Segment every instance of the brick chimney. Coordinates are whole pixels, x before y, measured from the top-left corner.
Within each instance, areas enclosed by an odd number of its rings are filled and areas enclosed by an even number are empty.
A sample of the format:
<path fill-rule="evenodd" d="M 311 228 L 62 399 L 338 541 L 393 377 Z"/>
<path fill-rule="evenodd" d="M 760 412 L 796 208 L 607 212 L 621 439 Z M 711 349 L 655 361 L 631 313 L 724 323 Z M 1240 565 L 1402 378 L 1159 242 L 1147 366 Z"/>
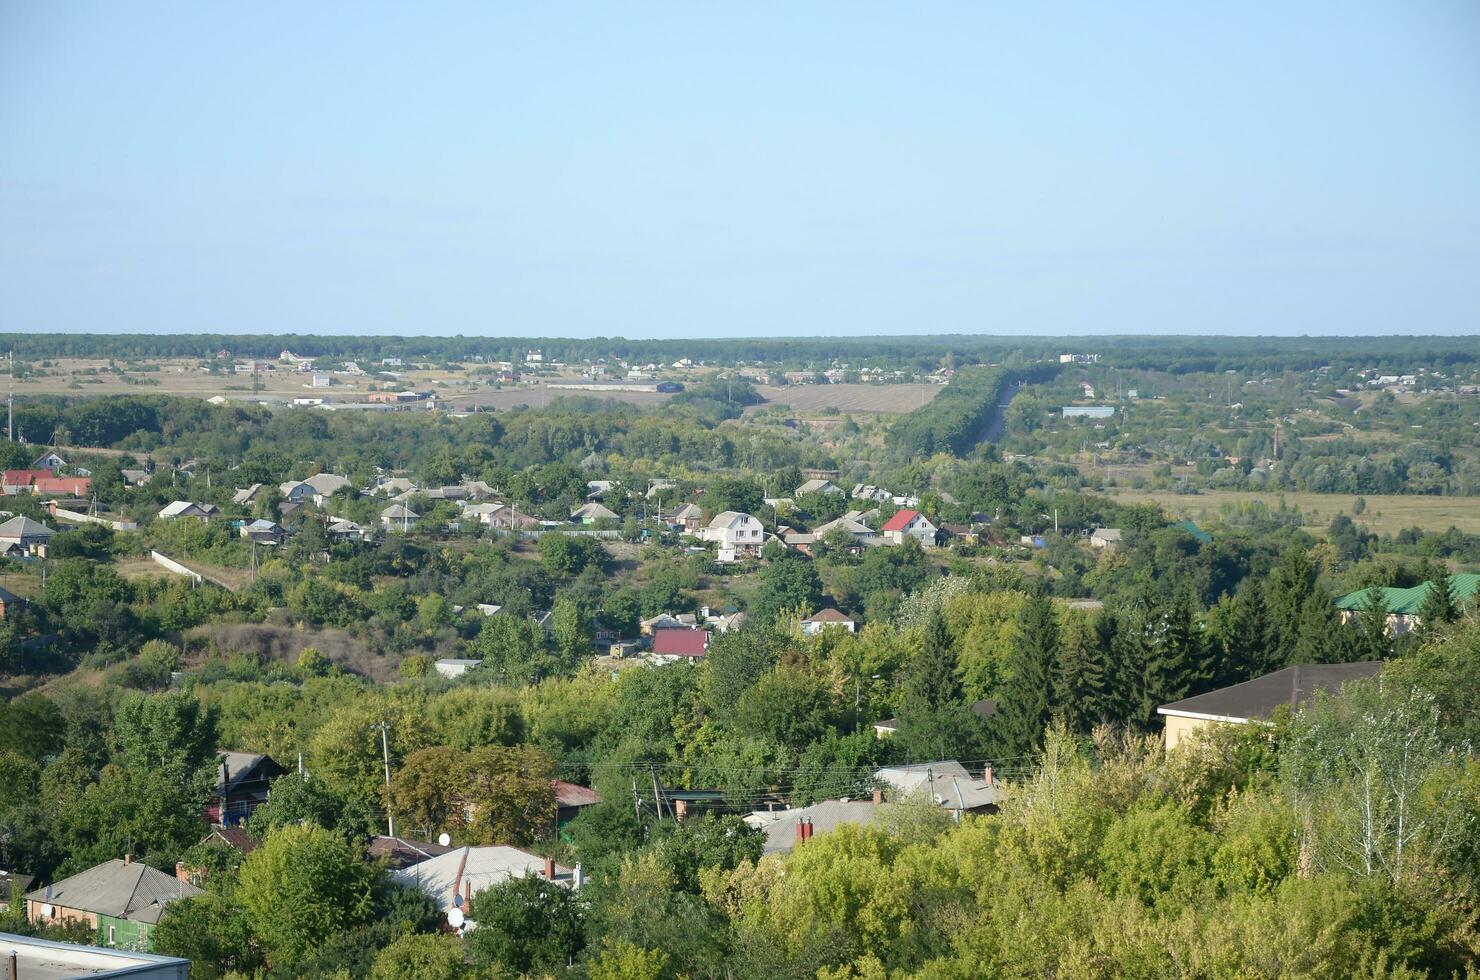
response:
<path fill-rule="evenodd" d="M 547 880 L 554 881 L 556 874 L 556 861 L 551 857 L 544 858 L 544 875 Z"/>
<path fill-rule="evenodd" d="M 183 863 L 177 861 L 175 867 L 175 877 L 178 881 L 189 884 L 193 884 L 190 879 L 189 872 Z"/>
<path fill-rule="evenodd" d="M 872 801 L 874 805 L 882 804 L 883 800 L 882 788 L 875 787 L 872 792 Z"/>
<path fill-rule="evenodd" d="M 814 826 L 809 818 L 801 823 L 801 827 L 803 835 L 803 840 L 809 840 L 813 837 L 814 831 Z"/>
<path fill-rule="evenodd" d="M 984 770 L 983 779 L 985 784 L 990 787 L 994 785 L 994 774 L 992 765 L 987 765 Z"/>
<path fill-rule="evenodd" d="M 127 853 L 123 856 L 123 862 L 126 866 L 131 865 L 132 859 L 131 854 Z"/>
<path fill-rule="evenodd" d="M 798 845 L 806 839 L 805 832 L 805 825 L 802 820 L 798 820 L 795 826 L 795 840 Z"/>

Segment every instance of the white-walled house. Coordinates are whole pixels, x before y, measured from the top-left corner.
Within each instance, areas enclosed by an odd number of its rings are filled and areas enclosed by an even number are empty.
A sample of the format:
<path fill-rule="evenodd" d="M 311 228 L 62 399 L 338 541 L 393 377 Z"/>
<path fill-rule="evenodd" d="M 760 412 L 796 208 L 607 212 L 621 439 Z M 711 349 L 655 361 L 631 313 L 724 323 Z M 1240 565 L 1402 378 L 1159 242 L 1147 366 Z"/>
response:
<path fill-rule="evenodd" d="M 705 528 L 701 529 L 699 536 L 701 540 L 718 544 L 722 561 L 758 555 L 765 542 L 765 534 L 761 522 L 756 518 L 743 512 L 725 511 L 715 516 Z"/>

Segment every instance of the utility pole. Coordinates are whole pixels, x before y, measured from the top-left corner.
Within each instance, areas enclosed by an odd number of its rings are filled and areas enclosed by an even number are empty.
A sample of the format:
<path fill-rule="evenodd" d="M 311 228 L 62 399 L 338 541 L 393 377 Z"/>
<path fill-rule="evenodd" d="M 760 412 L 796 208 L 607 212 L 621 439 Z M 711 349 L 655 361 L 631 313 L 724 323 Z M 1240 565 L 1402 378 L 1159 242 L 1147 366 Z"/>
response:
<path fill-rule="evenodd" d="M 383 720 L 378 726 L 380 730 L 382 743 L 384 765 L 385 783 L 388 788 L 390 784 L 390 767 L 388 751 L 387 725 Z M 394 820 L 389 808 L 389 801 L 387 801 L 387 818 L 390 837 L 395 837 Z"/>
<path fill-rule="evenodd" d="M 15 442 L 13 405 L 14 399 L 14 383 L 13 349 L 8 355 L 8 408 L 7 435 L 10 442 Z"/>

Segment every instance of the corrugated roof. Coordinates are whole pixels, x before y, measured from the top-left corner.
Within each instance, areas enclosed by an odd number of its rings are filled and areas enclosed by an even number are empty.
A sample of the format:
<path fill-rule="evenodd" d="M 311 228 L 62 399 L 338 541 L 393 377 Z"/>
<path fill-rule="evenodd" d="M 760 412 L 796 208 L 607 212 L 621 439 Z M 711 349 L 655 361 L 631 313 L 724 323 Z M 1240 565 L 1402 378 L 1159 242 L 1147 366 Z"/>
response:
<path fill-rule="evenodd" d="M 915 510 L 900 510 L 894 514 L 882 528 L 883 531 L 903 531 L 907 526 L 915 517 L 919 516 L 919 512 Z"/>
<path fill-rule="evenodd" d="M 1416 615 L 1434 586 L 1434 582 L 1425 582 L 1407 589 L 1385 587 L 1381 590 L 1387 610 L 1390 614 Z M 1450 576 L 1450 588 L 1461 603 L 1472 599 L 1480 589 L 1480 574 L 1462 573 Z M 1370 588 L 1348 593 L 1336 599 L 1336 605 L 1339 609 L 1356 611 L 1366 607 Z"/>
<path fill-rule="evenodd" d="M 26 895 L 27 899 L 64 907 L 148 923 L 157 922 L 165 904 L 170 901 L 200 894 L 201 889 L 141 863 L 114 859 Z"/>

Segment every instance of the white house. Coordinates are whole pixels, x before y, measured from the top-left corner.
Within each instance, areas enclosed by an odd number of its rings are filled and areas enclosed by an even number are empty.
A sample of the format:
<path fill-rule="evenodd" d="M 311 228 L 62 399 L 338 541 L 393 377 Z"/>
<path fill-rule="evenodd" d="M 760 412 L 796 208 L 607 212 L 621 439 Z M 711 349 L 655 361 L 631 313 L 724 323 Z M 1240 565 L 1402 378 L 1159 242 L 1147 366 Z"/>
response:
<path fill-rule="evenodd" d="M 1122 541 L 1122 531 L 1118 528 L 1095 528 L 1090 537 L 1090 543 L 1093 548 L 1112 549 Z"/>
<path fill-rule="evenodd" d="M 816 635 L 828 629 L 843 629 L 850 633 L 856 632 L 857 622 L 834 608 L 826 608 L 801 621 L 801 629 L 803 634 L 809 636 Z"/>
<path fill-rule="evenodd" d="M 938 529 L 930 520 L 918 511 L 905 509 L 896 512 L 881 529 L 885 541 L 891 544 L 902 544 L 906 538 L 915 538 L 922 546 L 931 547 L 935 546 Z"/>
<path fill-rule="evenodd" d="M 799 496 L 811 493 L 840 494 L 844 493 L 842 489 L 828 479 L 809 479 L 795 489 L 794 496 Z"/>
<path fill-rule="evenodd" d="M 718 543 L 721 561 L 732 561 L 742 557 L 752 557 L 759 554 L 765 540 L 762 524 L 757 518 L 743 512 L 725 511 L 715 516 L 706 527 L 700 530 L 699 536 L 702 541 Z"/>
<path fill-rule="evenodd" d="M 158 518 L 162 520 L 171 519 L 188 518 L 207 520 L 219 512 L 219 508 L 212 504 L 198 504 L 188 501 L 177 500 L 169 504 L 158 512 Z"/>

